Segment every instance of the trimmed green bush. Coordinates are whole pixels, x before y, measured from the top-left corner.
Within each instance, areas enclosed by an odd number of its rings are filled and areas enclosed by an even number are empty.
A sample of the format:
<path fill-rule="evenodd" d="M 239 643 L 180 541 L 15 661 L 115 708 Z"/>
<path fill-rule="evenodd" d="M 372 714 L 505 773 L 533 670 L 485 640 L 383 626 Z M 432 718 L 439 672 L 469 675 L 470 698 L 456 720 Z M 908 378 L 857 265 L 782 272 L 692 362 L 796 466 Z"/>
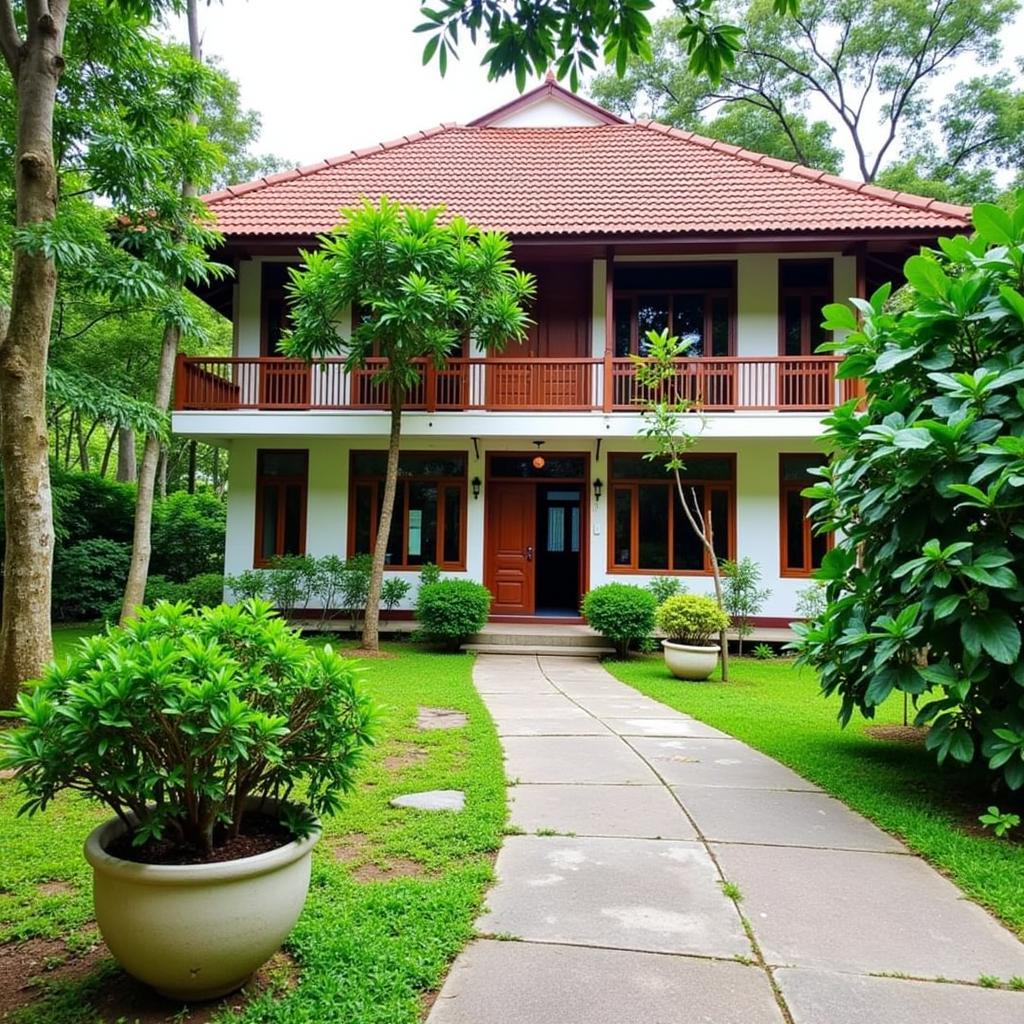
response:
<path fill-rule="evenodd" d="M 729 616 L 721 609 L 713 598 L 701 595 L 683 594 L 670 598 L 658 608 L 656 618 L 658 628 L 670 642 L 693 646 L 709 646 L 730 623 Z"/>
<path fill-rule="evenodd" d="M 154 505 L 152 531 L 152 570 L 177 582 L 184 582 L 198 575 L 214 572 L 223 572 L 226 519 L 225 504 L 210 491 L 199 491 L 192 495 L 184 491 L 173 493 Z"/>
<path fill-rule="evenodd" d="M 584 616 L 591 627 L 612 643 L 620 656 L 627 656 L 631 647 L 646 642 L 653 632 L 658 599 L 649 589 L 640 586 L 618 583 L 609 583 L 593 589 L 585 596 L 582 608 Z"/>
<path fill-rule="evenodd" d="M 461 643 L 481 629 L 486 623 L 492 599 L 491 593 L 485 586 L 469 580 L 457 579 L 442 579 L 421 586 L 417 596 L 416 616 L 421 625 L 421 632 L 429 639 L 443 642 L 449 649 L 457 650 Z"/>
<path fill-rule="evenodd" d="M 223 603 L 224 595 L 225 577 L 218 573 L 204 573 L 193 577 L 181 586 L 185 598 L 195 607 L 212 607 Z M 148 601 L 148 587 L 147 589 L 147 603 Z"/>
<path fill-rule="evenodd" d="M 52 605 L 54 617 L 59 620 L 88 620 L 100 617 L 106 610 L 108 605 L 120 597 L 124 589 L 131 557 L 131 548 L 129 544 L 104 538 L 94 537 L 57 550 L 54 560 L 52 592 Z"/>
<path fill-rule="evenodd" d="M 678 577 L 672 576 L 658 576 L 653 578 L 648 582 L 647 587 L 654 595 L 659 605 L 669 598 L 686 592 L 686 588 Z"/>

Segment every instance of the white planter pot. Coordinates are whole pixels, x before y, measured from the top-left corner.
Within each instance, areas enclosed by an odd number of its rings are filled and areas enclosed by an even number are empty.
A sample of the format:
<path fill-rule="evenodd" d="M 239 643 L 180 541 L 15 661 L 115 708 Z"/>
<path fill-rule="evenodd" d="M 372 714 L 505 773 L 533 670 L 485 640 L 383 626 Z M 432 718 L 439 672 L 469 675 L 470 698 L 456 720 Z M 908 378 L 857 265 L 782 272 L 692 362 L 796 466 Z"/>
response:
<path fill-rule="evenodd" d="M 693 646 L 662 640 L 665 664 L 676 678 L 694 681 L 706 680 L 716 667 L 721 649 L 719 645 L 705 646 Z"/>
<path fill-rule="evenodd" d="M 84 855 L 93 868 L 95 916 L 104 941 L 123 969 L 169 998 L 190 1002 L 212 999 L 240 988 L 275 953 L 292 929 L 304 905 L 310 880 L 312 850 L 320 837 L 319 828 L 308 837 L 259 855 L 233 861 L 196 865 L 146 865 L 110 856 L 104 849 L 126 829 L 116 817 L 93 830 L 85 844 Z"/>

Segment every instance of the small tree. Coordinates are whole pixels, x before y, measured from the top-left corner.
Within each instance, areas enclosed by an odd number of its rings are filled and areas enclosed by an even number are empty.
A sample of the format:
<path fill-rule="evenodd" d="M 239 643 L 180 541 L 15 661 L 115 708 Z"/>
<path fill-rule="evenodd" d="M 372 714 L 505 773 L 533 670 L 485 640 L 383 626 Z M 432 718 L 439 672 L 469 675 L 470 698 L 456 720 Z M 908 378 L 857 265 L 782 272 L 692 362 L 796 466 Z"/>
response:
<path fill-rule="evenodd" d="M 371 356 L 385 358 L 373 381 L 387 390 L 391 416 L 386 471 L 361 645 L 368 651 L 378 650 L 379 612 L 386 552 L 397 484 L 402 412 L 409 389 L 421 384 L 426 363 L 442 366 L 447 355 L 469 338 L 491 351 L 524 337 L 529 320 L 522 306 L 534 293 L 533 276 L 517 271 L 510 258 L 510 243 L 502 233 L 481 231 L 458 216 L 442 224 L 443 206 L 426 209 L 398 205 L 384 196 L 377 205 L 368 202 L 342 212 L 342 224 L 321 239 L 321 250 L 303 253 L 304 267 L 292 272 L 293 328 L 284 344 L 289 355 L 305 358 L 343 352 L 349 371 L 365 367 Z M 347 309 L 360 311 L 346 339 L 338 332 L 338 323 Z"/>
<path fill-rule="evenodd" d="M 685 487 L 683 480 L 685 456 L 696 443 L 696 437 L 682 428 L 681 415 L 694 410 L 694 403 L 679 395 L 677 382 L 678 360 L 685 356 L 688 343 L 664 331 L 647 333 L 648 348 L 645 356 L 633 356 L 637 385 L 645 404 L 641 434 L 653 442 L 651 450 L 644 455 L 645 459 L 660 463 L 673 475 L 683 512 L 688 524 L 701 543 L 711 567 L 716 601 L 721 609 L 725 610 L 721 572 L 715 548 L 712 523 L 706 520 L 694 489 Z M 723 626 L 719 638 L 722 654 L 722 680 L 728 682 L 728 656 L 727 633 Z"/>
<path fill-rule="evenodd" d="M 726 560 L 722 565 L 724 607 L 733 621 L 738 637 L 738 654 L 742 656 L 743 639 L 753 632 L 752 618 L 760 612 L 771 593 L 769 588 L 761 586 L 761 568 L 752 558 L 745 557 L 737 561 Z"/>

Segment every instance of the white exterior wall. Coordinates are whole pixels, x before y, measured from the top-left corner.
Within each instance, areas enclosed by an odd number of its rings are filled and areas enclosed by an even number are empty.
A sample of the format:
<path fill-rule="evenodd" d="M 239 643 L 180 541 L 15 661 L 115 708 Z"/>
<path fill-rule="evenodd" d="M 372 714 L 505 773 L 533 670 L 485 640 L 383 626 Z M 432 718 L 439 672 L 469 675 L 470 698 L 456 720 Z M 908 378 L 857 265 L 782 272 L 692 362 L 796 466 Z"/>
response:
<path fill-rule="evenodd" d="M 254 551 L 256 451 L 261 448 L 307 448 L 310 454 L 306 549 L 311 555 L 347 554 L 349 457 L 352 450 L 384 449 L 389 417 L 383 412 L 308 411 L 286 412 L 249 411 L 233 413 L 175 413 L 176 431 L 225 444 L 230 450 L 226 571 L 231 575 L 252 567 Z M 545 439 L 545 452 L 570 451 L 590 454 L 590 479 L 602 478 L 606 489 L 599 503 L 589 491 L 589 586 L 614 580 L 644 584 L 651 577 L 607 572 L 608 452 L 643 450 L 637 438 L 641 417 L 628 413 L 407 413 L 403 419 L 404 448 L 420 450 L 450 450 L 467 452 L 467 481 L 479 476 L 484 483 L 478 501 L 467 487 L 467 568 L 461 575 L 483 581 L 486 453 L 498 451 L 530 451 L 533 439 Z M 822 429 L 817 414 L 766 412 L 708 414 L 696 451 L 737 454 L 737 555 L 757 560 L 772 594 L 761 614 L 768 617 L 792 617 L 796 595 L 810 581 L 780 577 L 778 466 L 780 452 L 813 452 Z M 737 264 L 737 355 L 774 356 L 778 351 L 778 262 L 780 258 L 833 258 L 836 300 L 855 294 L 855 259 L 835 253 L 723 254 Z M 241 262 L 236 293 L 235 352 L 242 357 L 260 355 L 260 286 L 262 258 Z M 604 354 L 606 260 L 593 260 L 592 353 L 597 358 Z M 682 576 L 683 583 L 694 593 L 711 593 L 711 578 Z M 681 261 L 704 262 L 714 255 L 676 257 Z M 475 456 L 471 437 L 479 438 L 480 457 Z M 642 257 L 645 261 L 665 263 L 666 257 Z M 346 318 L 338 325 L 343 334 L 350 328 Z M 402 573 L 415 584 L 416 572 Z"/>

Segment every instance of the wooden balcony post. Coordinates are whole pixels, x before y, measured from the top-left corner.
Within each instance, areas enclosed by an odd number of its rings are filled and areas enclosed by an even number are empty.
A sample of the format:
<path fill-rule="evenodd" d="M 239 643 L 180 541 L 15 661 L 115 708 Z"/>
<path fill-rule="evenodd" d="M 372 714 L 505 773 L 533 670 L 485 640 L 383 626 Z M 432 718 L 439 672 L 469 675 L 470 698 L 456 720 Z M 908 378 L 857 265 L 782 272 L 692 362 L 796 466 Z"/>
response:
<path fill-rule="evenodd" d="M 603 365 L 603 412 L 610 413 L 613 409 L 614 374 L 613 369 L 614 345 L 614 247 L 608 246 L 606 250 L 605 315 L 605 329 Z"/>
<path fill-rule="evenodd" d="M 423 379 L 425 392 L 424 398 L 426 411 L 432 413 L 436 411 L 437 399 L 436 388 L 437 390 L 437 373 L 436 366 L 433 359 L 427 358 L 425 366 L 425 370 Z"/>
<path fill-rule="evenodd" d="M 173 409 L 176 411 L 184 410 L 186 406 L 186 400 L 185 355 L 179 351 L 175 357 L 174 386 L 174 396 Z"/>

